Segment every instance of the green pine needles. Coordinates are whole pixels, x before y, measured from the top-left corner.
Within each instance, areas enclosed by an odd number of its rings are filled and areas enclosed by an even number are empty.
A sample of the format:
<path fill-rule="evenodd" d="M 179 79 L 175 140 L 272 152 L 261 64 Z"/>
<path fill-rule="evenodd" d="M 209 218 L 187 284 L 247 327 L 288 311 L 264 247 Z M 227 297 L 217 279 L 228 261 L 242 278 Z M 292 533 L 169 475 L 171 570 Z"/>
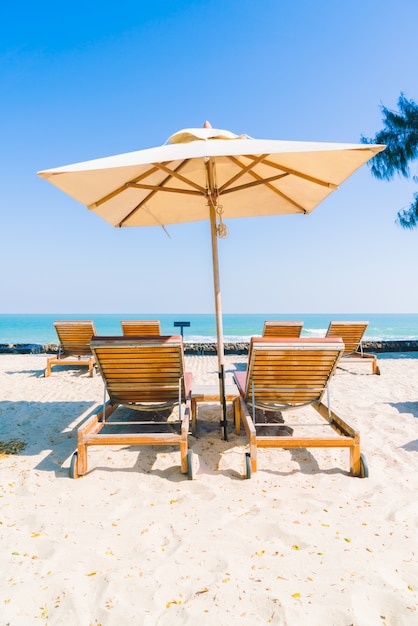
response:
<path fill-rule="evenodd" d="M 383 129 L 376 133 L 375 137 L 371 138 L 362 137 L 361 141 L 365 143 L 386 144 L 386 150 L 377 154 L 370 162 L 371 173 L 379 180 L 390 180 L 397 174 L 418 182 L 418 177 L 411 175 L 410 164 L 418 158 L 418 105 L 412 100 L 408 100 L 402 92 L 398 100 L 398 111 L 393 111 L 383 106 L 381 108 L 383 116 Z M 408 208 L 398 211 L 396 222 L 405 229 L 412 229 L 418 226 L 418 192 L 413 195 L 413 200 Z"/>

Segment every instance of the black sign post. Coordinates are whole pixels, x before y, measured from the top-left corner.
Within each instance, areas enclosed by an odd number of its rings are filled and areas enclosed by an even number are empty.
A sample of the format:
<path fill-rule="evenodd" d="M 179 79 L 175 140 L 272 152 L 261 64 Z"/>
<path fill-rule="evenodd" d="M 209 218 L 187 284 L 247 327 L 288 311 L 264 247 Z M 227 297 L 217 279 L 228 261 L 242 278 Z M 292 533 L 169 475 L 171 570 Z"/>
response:
<path fill-rule="evenodd" d="M 181 335 L 183 339 L 183 328 L 186 327 L 190 327 L 190 322 L 188 321 L 175 321 L 174 323 L 174 327 L 180 327 L 181 331 Z"/>

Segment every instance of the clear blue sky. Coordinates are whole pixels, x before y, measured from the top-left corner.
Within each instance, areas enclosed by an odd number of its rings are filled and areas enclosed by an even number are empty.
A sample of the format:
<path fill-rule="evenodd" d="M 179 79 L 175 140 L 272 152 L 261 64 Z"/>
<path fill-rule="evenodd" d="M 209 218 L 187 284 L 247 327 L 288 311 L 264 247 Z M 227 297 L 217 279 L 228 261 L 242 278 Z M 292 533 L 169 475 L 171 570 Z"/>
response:
<path fill-rule="evenodd" d="M 207 0 L 99 1 L 61 3 L 42 2 L 5 3 L 0 24 L 1 189 L 0 313 L 201 313 L 214 311 L 209 228 L 206 222 L 168 227 L 171 239 L 159 228 L 115 229 L 36 175 L 39 170 L 159 145 L 178 129 L 202 125 L 207 118 L 213 126 L 260 138 L 346 142 L 359 142 L 361 134 L 372 137 L 381 126 L 381 104 L 394 108 L 401 91 L 417 101 L 418 46 L 416 40 L 417 0 L 350 0 L 346 2 L 299 0 Z M 223 312 L 309 313 L 418 312 L 418 231 L 407 232 L 394 225 L 397 210 L 408 206 L 416 185 L 400 179 L 390 183 L 375 181 L 365 165 L 310 215 L 230 220 L 228 239 L 219 242 Z"/>

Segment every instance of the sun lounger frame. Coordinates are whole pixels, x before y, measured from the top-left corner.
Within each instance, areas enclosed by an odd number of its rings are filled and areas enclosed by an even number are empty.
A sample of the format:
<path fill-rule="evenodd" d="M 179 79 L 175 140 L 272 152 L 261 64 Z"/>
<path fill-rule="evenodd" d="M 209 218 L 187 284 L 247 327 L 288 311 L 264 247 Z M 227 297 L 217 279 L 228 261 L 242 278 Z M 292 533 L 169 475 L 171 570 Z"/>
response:
<path fill-rule="evenodd" d="M 95 327 L 93 321 L 89 320 L 54 321 L 54 326 L 60 343 L 58 354 L 48 358 L 44 374 L 46 378 L 51 375 L 53 366 L 60 365 L 83 366 L 87 366 L 90 377 L 94 376 L 94 368 L 95 360 L 90 347 L 90 340 L 96 333 Z"/>
<path fill-rule="evenodd" d="M 377 363 L 377 359 L 376 355 L 369 353 L 363 353 L 362 339 L 368 325 L 368 321 L 331 321 L 327 330 L 326 337 L 341 337 L 345 344 L 345 348 L 342 357 L 342 362 L 358 362 L 360 358 L 372 363 L 372 374 L 380 375 L 380 369 Z"/>
<path fill-rule="evenodd" d="M 327 403 L 322 402 L 324 395 L 329 392 L 329 383 L 335 371 L 344 349 L 344 344 L 336 339 L 276 339 L 268 338 L 252 338 L 250 345 L 246 383 L 241 373 L 236 373 L 234 376 L 241 394 L 240 401 L 240 415 L 249 443 L 249 452 L 247 456 L 246 472 L 248 479 L 257 469 L 257 448 L 327 448 L 331 447 L 348 448 L 350 456 L 350 473 L 355 476 L 367 476 L 367 469 L 364 458 L 360 451 L 360 433 L 331 409 L 329 397 Z M 316 350 L 327 352 L 333 361 L 330 366 L 325 382 L 319 387 L 295 386 L 257 387 L 252 381 L 255 357 L 260 351 L 282 351 L 285 359 L 287 353 L 289 365 L 297 359 L 298 352 Z M 295 410 L 308 405 L 312 406 L 331 428 L 334 434 L 327 436 L 273 436 L 258 434 L 256 428 L 263 425 L 256 422 L 255 407 L 273 411 L 286 411 Z M 271 394 L 273 399 L 272 403 L 257 400 L 257 396 L 260 392 Z M 294 397 L 290 403 L 278 402 L 276 398 L 289 394 Z M 297 401 L 297 396 L 300 391 L 301 400 Z"/>
<path fill-rule="evenodd" d="M 112 445 L 146 446 L 150 445 L 178 445 L 180 449 L 181 471 L 192 477 L 192 456 L 188 446 L 188 438 L 191 413 L 191 374 L 184 371 L 184 355 L 182 338 L 178 336 L 144 336 L 140 337 L 95 337 L 92 343 L 92 350 L 110 398 L 102 404 L 78 430 L 77 449 L 71 461 L 70 474 L 74 479 L 88 472 L 88 450 L 89 446 Z M 120 405 L 135 410 L 159 411 L 179 406 L 179 420 L 169 422 L 143 421 L 122 421 L 113 422 L 109 419 Z M 163 380 L 158 374 L 155 384 L 150 383 L 138 384 L 136 377 L 147 376 L 149 367 L 160 374 L 166 369 L 173 370 L 178 366 L 180 375 L 175 385 L 168 383 L 159 389 L 158 380 Z M 167 432 L 123 432 L 123 425 L 128 427 L 134 424 L 140 427 L 157 426 L 156 431 L 167 428 Z M 109 434 L 101 432 L 108 425 L 117 425 L 122 432 Z M 136 398 L 144 395 L 146 403 L 123 399 L 124 392 L 129 397 Z M 118 390 L 118 377 L 125 389 Z M 127 381 L 128 376 L 134 376 L 132 385 Z M 169 398 L 160 402 L 160 393 Z M 122 362 L 120 377 L 117 367 Z M 144 355 L 141 369 L 141 349 Z M 169 430 L 177 426 L 178 433 Z M 174 375 L 171 370 L 169 377 L 171 381 Z M 163 358 L 171 360 L 169 366 Z"/>

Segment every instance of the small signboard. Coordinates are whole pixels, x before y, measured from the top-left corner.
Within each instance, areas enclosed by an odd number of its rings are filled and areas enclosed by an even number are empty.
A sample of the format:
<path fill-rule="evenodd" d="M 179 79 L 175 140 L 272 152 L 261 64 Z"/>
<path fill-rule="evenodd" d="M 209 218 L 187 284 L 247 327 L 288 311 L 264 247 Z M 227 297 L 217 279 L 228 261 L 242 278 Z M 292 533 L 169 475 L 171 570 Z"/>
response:
<path fill-rule="evenodd" d="M 188 321 L 175 321 L 174 323 L 174 327 L 180 327 L 181 331 L 181 335 L 183 338 L 183 328 L 186 327 L 190 327 L 190 322 Z"/>

